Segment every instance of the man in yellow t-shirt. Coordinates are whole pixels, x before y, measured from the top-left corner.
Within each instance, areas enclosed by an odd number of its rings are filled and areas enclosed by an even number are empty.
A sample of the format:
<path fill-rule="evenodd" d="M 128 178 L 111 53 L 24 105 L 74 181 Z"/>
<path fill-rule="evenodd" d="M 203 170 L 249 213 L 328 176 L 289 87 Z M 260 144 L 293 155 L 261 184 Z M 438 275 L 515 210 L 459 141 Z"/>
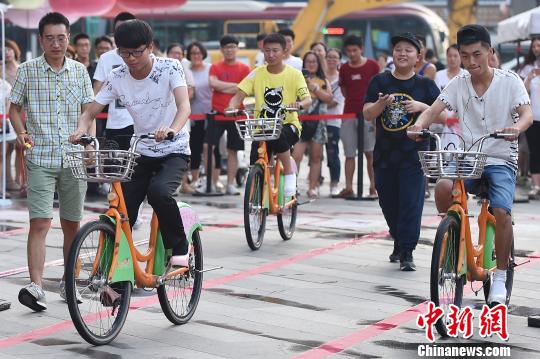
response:
<path fill-rule="evenodd" d="M 293 107 L 298 109 L 309 108 L 311 104 L 311 97 L 304 78 L 301 72 L 283 63 L 286 45 L 285 38 L 279 34 L 270 34 L 263 41 L 263 51 L 267 65 L 259 67 L 254 70 L 237 85 L 239 90 L 229 102 L 229 109 L 235 109 L 239 108 L 246 96 L 255 95 L 255 105 L 258 112 L 255 116 L 273 118 L 280 107 Z M 284 187 L 285 196 L 292 196 L 296 194 L 296 176 L 295 169 L 292 163 L 290 149 L 299 139 L 301 126 L 296 112 L 290 112 L 286 116 L 281 134 L 278 139 L 267 142 L 268 150 L 277 155 L 278 159 L 282 162 L 285 176 Z M 258 144 L 253 142 L 251 159 L 252 163 L 256 160 Z"/>

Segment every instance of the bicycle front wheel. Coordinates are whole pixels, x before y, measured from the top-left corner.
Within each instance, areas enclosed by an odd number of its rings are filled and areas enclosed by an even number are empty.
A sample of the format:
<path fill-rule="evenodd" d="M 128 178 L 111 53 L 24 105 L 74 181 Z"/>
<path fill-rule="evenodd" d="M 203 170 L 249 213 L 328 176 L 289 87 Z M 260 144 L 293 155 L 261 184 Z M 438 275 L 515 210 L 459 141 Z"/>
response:
<path fill-rule="evenodd" d="M 264 182 L 264 172 L 261 166 L 255 165 L 250 171 L 246 182 L 244 200 L 244 226 L 247 243 L 252 250 L 258 250 L 261 246 L 264 238 L 266 221 L 266 213 L 263 202 L 263 192 L 265 187 Z"/>
<path fill-rule="evenodd" d="M 451 304 L 461 307 L 463 295 L 464 279 L 457 271 L 459 252 L 460 226 L 455 217 L 447 216 L 441 222 L 438 227 L 434 243 L 431 265 L 430 284 L 431 301 L 437 306 L 441 307 L 445 315 L 434 324 L 440 336 L 447 337 L 447 332 L 448 316 L 450 312 L 449 308 Z"/>
<path fill-rule="evenodd" d="M 507 271 L 505 286 L 507 291 L 506 299 L 505 303 L 508 307 L 510 300 L 513 286 L 514 270 L 515 264 L 514 243 L 514 239 L 512 236 L 511 254 L 510 252 L 509 265 Z M 485 282 L 483 287 L 486 304 L 491 305 L 488 301 L 489 294 L 491 287 L 492 277 L 490 276 L 489 280 Z M 495 252 L 495 247 L 494 250 Z"/>
<path fill-rule="evenodd" d="M 202 289 L 203 275 L 202 271 L 203 267 L 203 256 L 201 239 L 197 229 L 192 236 L 192 241 L 193 251 L 189 257 L 189 271 L 183 274 L 167 279 L 164 284 L 158 287 L 157 292 L 161 308 L 168 319 L 173 323 L 178 325 L 187 323 L 194 314 L 199 301 Z"/>
<path fill-rule="evenodd" d="M 108 283 L 108 275 L 113 257 L 115 234 L 115 228 L 110 222 L 100 221 L 95 221 L 86 224 L 78 232 L 71 246 L 65 269 L 65 279 L 66 299 L 70 315 L 75 326 L 80 335 L 89 343 L 95 345 L 102 345 L 110 343 L 119 333 L 125 322 L 128 313 L 132 286 L 129 281 L 114 283 Z M 110 302 L 111 293 L 119 295 L 114 304 Z"/>

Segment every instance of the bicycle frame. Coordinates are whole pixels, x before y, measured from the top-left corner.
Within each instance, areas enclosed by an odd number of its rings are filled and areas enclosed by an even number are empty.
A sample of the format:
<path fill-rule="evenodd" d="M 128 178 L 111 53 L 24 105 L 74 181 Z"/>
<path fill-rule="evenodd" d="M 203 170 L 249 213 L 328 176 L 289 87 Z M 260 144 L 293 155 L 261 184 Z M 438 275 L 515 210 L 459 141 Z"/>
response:
<path fill-rule="evenodd" d="M 112 182 L 112 191 L 108 194 L 109 208 L 104 214 L 100 215 L 100 219 L 110 221 L 115 227 L 114 249 L 111 266 L 108 275 L 108 281 L 113 282 L 129 280 L 138 287 L 155 287 L 168 278 L 180 275 L 188 271 L 188 268 L 180 268 L 166 273 L 165 251 L 159 230 L 159 225 L 156 213 L 152 215 L 150 236 L 146 253 L 142 253 L 135 247 L 123 194 L 120 182 Z M 195 230 L 202 230 L 202 226 L 199 221 L 197 216 L 187 204 L 179 203 L 188 241 L 192 242 L 192 235 Z M 103 232 L 100 236 L 98 251 L 94 263 L 94 271 L 98 268 L 102 250 L 106 244 Z M 147 262 L 144 271 L 137 262 Z M 132 262 L 135 257 L 136 263 Z"/>
<path fill-rule="evenodd" d="M 495 269 L 495 261 L 488 257 L 489 251 L 493 246 L 486 247 L 486 242 L 488 227 L 491 223 L 494 229 L 496 222 L 495 218 L 488 210 L 488 199 L 482 199 L 480 213 L 478 216 L 478 224 L 479 232 L 478 243 L 475 247 L 472 241 L 467 200 L 467 194 L 465 190 L 464 181 L 460 179 L 454 181 L 452 193 L 453 199 L 453 205 L 447 210 L 447 215 L 455 216 L 459 220 L 460 226 L 460 233 L 459 252 L 457 270 L 458 274 L 467 274 L 467 280 L 472 281 L 476 280 L 481 281 L 485 280 L 489 271 Z M 443 247 L 445 249 L 446 242 L 446 238 Z"/>
<path fill-rule="evenodd" d="M 254 164 L 261 166 L 264 172 L 264 183 L 263 198 L 264 208 L 266 208 L 270 214 L 278 214 L 285 208 L 289 208 L 297 202 L 295 198 L 285 203 L 280 203 L 281 198 L 279 198 L 280 191 L 283 191 L 281 179 L 279 177 L 282 170 L 282 162 L 277 158 L 274 167 L 273 176 L 274 180 L 273 185 L 271 181 L 271 174 L 267 149 L 267 145 L 265 141 L 261 141 L 259 144 L 258 153 L 258 159 Z"/>

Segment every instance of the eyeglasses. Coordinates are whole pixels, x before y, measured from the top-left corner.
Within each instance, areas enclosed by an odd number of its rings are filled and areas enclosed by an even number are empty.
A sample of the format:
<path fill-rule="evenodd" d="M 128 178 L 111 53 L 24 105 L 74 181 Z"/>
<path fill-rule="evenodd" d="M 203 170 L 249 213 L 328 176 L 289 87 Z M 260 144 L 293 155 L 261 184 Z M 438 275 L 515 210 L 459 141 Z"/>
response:
<path fill-rule="evenodd" d="M 43 37 L 44 41 L 49 44 L 54 44 L 55 42 L 59 44 L 64 44 L 66 43 L 68 38 L 67 37 L 66 35 L 52 36 L 54 35 L 47 35 Z"/>
<path fill-rule="evenodd" d="M 119 56 L 125 59 L 129 58 L 132 54 L 133 57 L 141 57 L 146 49 L 148 48 L 146 46 L 144 49 L 140 50 L 129 51 L 127 50 L 122 50 L 118 49 L 117 52 Z"/>

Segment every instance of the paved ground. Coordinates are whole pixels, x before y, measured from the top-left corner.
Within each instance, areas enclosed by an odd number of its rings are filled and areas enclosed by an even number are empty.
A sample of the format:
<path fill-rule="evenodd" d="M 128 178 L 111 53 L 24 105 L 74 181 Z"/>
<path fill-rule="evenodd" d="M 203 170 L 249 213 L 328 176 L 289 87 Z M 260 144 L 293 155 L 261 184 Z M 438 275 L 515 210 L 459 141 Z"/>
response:
<path fill-rule="evenodd" d="M 205 273 L 205 287 L 197 312 L 191 322 L 183 326 L 173 327 L 161 312 L 155 293 L 135 290 L 129 315 L 123 331 L 110 346 L 92 347 L 82 340 L 72 326 L 67 308 L 58 295 L 58 282 L 62 272 L 61 249 L 61 231 L 56 217 L 48 239 L 45 284 L 49 309 L 42 313 L 31 313 L 17 302 L 18 289 L 27 283 L 26 252 L 27 213 L 24 202 L 18 200 L 13 207 L 0 209 L 0 297 L 12 302 L 11 309 L 0 312 L 0 358 L 67 358 L 77 357 L 100 358 L 274 358 L 300 357 L 415 358 L 420 343 L 426 343 L 425 334 L 415 324 L 418 313 L 425 311 L 425 302 L 429 295 L 429 270 L 433 238 L 438 221 L 432 200 L 426 202 L 420 243 L 415 253 L 418 271 L 405 273 L 386 260 L 392 248 L 377 202 L 333 200 L 323 191 L 321 199 L 300 208 L 298 230 L 293 239 L 286 242 L 280 239 L 275 218 L 269 217 L 264 246 L 257 252 L 250 251 L 245 241 L 243 229 L 241 197 L 186 197 L 199 214 L 204 225 L 203 239 L 205 267 L 223 266 L 222 270 Z M 540 201 L 515 205 L 516 251 L 519 263 L 531 261 L 519 267 L 515 277 L 509 320 L 510 340 L 503 345 L 511 347 L 513 357 L 531 358 L 540 357 L 540 330 L 527 327 L 527 316 L 540 310 L 540 259 L 537 235 L 540 231 Z M 479 338 L 476 320 L 473 339 L 438 340 L 437 343 L 486 343 L 493 345 L 503 343 L 497 338 Z M 476 298 L 469 289 L 464 302 L 474 308 L 477 317 L 482 304 L 481 293 Z M 92 220 L 104 202 L 88 202 L 84 220 Z M 136 235 L 139 239 L 147 235 L 148 228 L 144 226 Z M 143 216 L 149 218 L 148 208 Z"/>

